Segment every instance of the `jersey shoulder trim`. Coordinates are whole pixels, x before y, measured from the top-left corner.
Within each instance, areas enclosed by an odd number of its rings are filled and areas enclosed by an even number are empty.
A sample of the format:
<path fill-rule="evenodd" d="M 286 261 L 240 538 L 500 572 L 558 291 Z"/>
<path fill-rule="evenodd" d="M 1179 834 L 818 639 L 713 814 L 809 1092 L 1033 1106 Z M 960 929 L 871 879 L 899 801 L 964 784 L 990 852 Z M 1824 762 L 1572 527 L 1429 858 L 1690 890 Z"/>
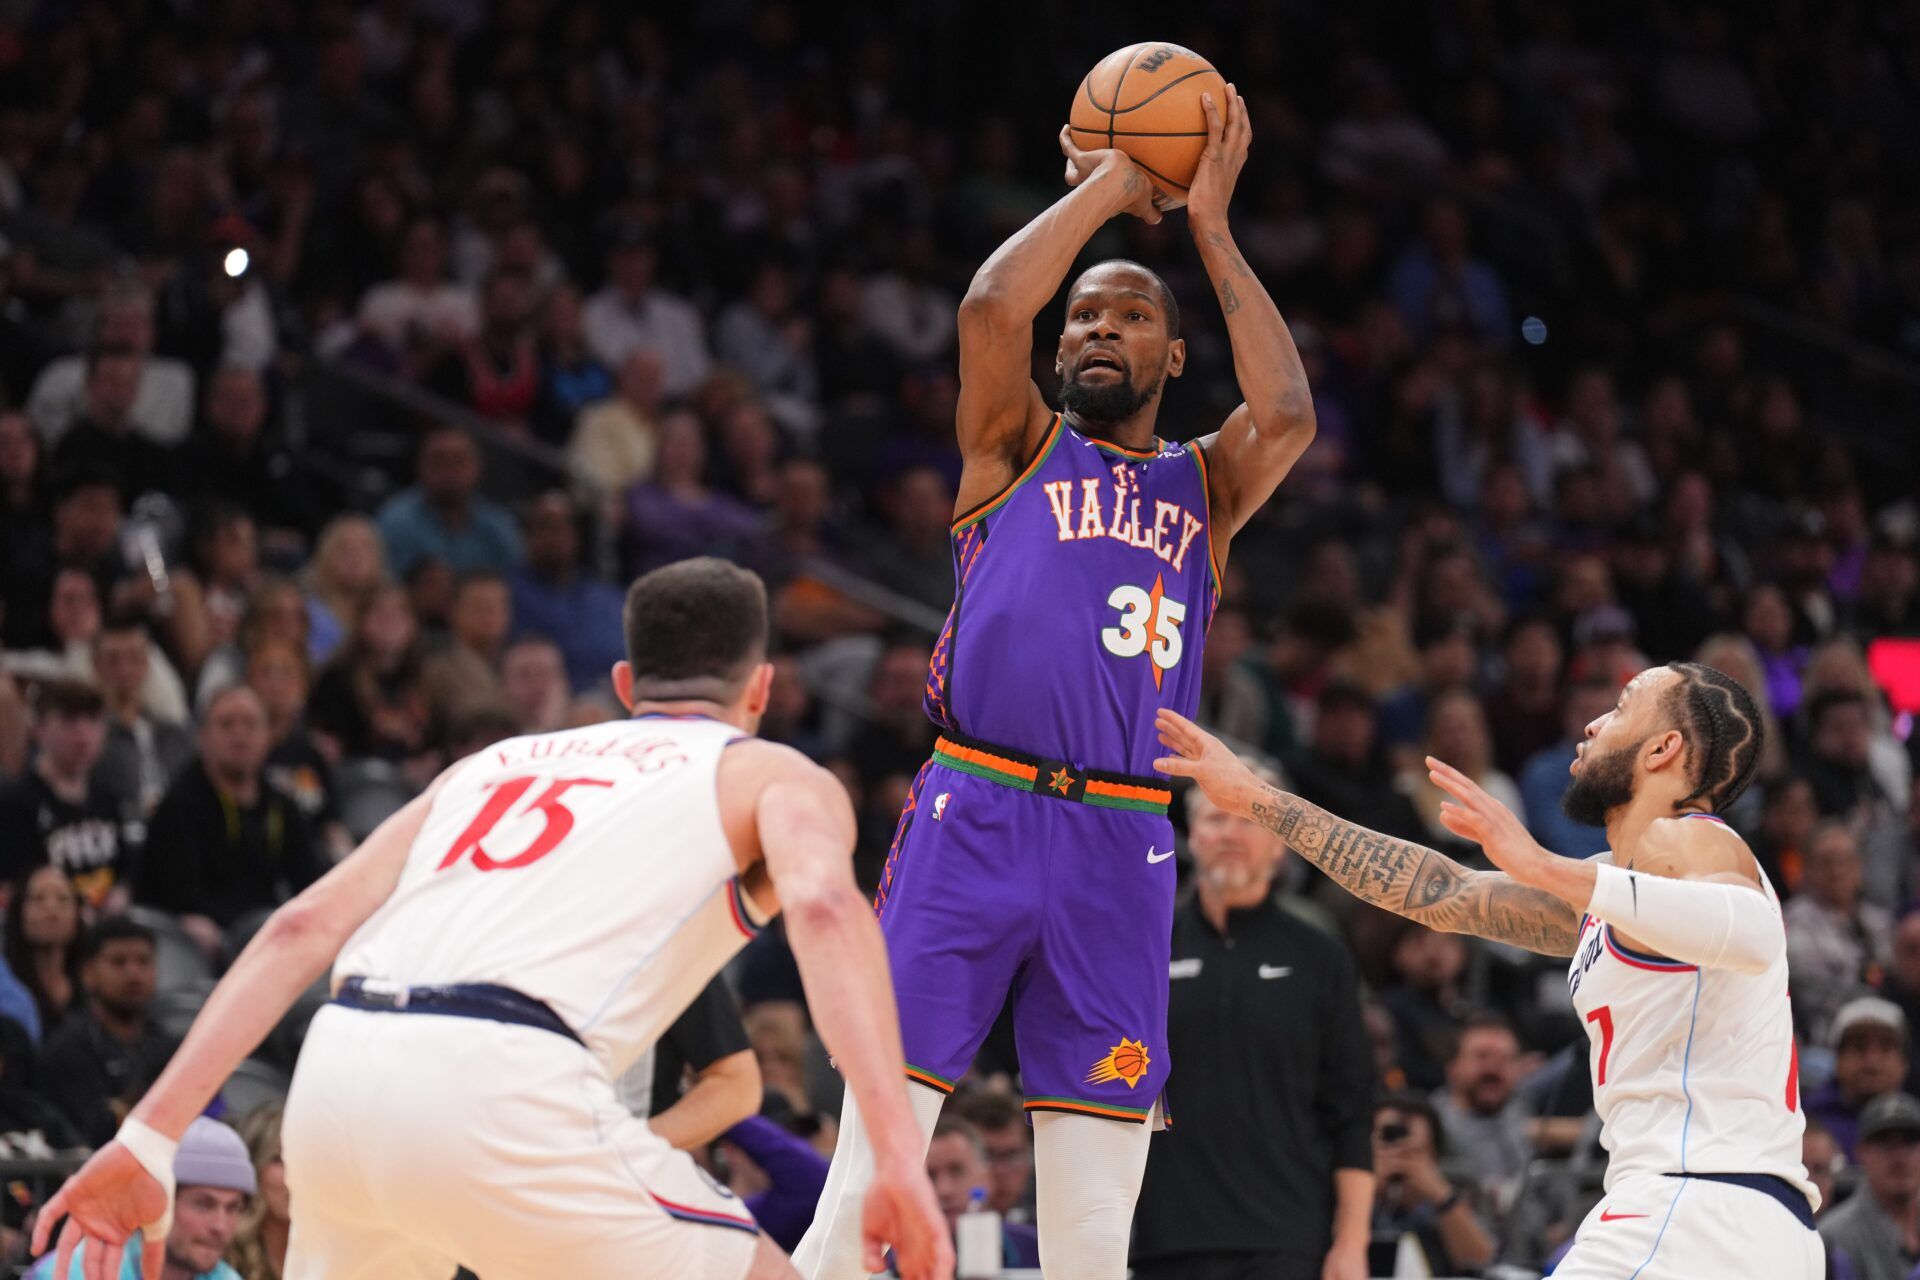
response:
<path fill-rule="evenodd" d="M 1050 426 L 1029 462 L 1010 483 L 992 497 L 965 513 L 952 524 L 951 530 L 956 533 L 991 514 L 1005 504 L 1017 490 L 1036 474 L 1056 445 L 1062 430 L 1062 416 L 1056 412 Z"/>
<path fill-rule="evenodd" d="M 1655 972 L 1672 973 L 1698 972 L 1698 967 L 1657 955 L 1635 951 L 1623 945 L 1616 937 L 1610 924 L 1602 927 L 1607 950 L 1618 959 L 1632 967 Z"/>
<path fill-rule="evenodd" d="M 1199 473 L 1203 500 L 1206 508 L 1208 560 L 1212 574 L 1216 594 L 1216 598 L 1224 594 L 1224 578 L 1213 537 L 1213 514 L 1211 506 L 1210 465 L 1205 459 L 1204 452 L 1197 441 L 1190 441 L 1185 447 Z"/>

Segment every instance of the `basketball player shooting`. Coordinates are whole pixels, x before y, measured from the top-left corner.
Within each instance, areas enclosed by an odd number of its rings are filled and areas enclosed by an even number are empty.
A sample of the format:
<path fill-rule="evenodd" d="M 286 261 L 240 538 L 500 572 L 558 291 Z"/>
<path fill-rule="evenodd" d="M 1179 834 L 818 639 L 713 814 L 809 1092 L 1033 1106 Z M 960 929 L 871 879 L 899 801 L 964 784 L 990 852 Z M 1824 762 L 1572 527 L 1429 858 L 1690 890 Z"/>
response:
<path fill-rule="evenodd" d="M 1456 769 L 1429 757 L 1431 780 L 1450 795 L 1440 814 L 1449 830 L 1480 845 L 1499 870 L 1469 871 L 1436 851 L 1370 831 L 1260 781 L 1221 743 L 1174 711 L 1159 712 L 1163 771 L 1195 779 L 1217 805 L 1265 825 L 1357 897 L 1439 930 L 1469 934 L 1571 959 L 1569 991 L 1589 1034 L 1595 1101 L 1609 1158 L 1603 1198 L 1583 1222 L 1555 1280 L 1673 1280 L 1760 1275 L 1779 1280 L 1817 1280 L 1826 1272 L 1813 1217 L 1819 1198 L 1801 1162 L 1802 1130 L 1782 916 L 1777 897 L 1745 843 L 1718 816 L 1743 792 L 1761 759 L 1763 725 L 1754 702 L 1737 682 L 1711 667 L 1679 663 L 1642 672 L 1627 685 L 1615 709 L 1588 725 L 1562 805 L 1576 821 L 1605 826 L 1611 851 L 1581 861 L 1540 848 L 1516 816 Z"/>
<path fill-rule="evenodd" d="M 752 738 L 770 690 L 765 589 L 754 575 L 717 559 L 667 565 L 635 582 L 624 610 L 629 657 L 612 674 L 633 719 L 503 742 L 457 764 L 384 824 L 344 863 L 271 917 L 213 993 L 176 1056 L 121 1129 L 46 1205 L 35 1232 L 37 1252 L 63 1215 L 56 1275 L 82 1239 L 87 1280 L 119 1275 L 124 1243 L 137 1228 L 163 1238 L 170 1213 L 172 1151 L 181 1133 L 302 992 L 333 964 L 335 999 L 311 1024 L 285 1112 L 285 1163 L 296 1211 L 286 1280 L 445 1280 L 462 1263 L 488 1279 L 763 1280 L 795 1274 L 736 1199 L 618 1103 L 614 1083 L 773 912 L 782 908 L 818 1029 L 848 1077 L 880 1156 L 858 1229 L 868 1266 L 891 1244 L 906 1278 L 950 1280 L 953 1252 L 923 1167 L 924 1149 L 907 1097 L 882 941 L 851 875 L 854 815 L 839 782 L 791 749 Z M 165 1250 L 145 1248 L 146 1280 L 158 1277 Z"/>
<path fill-rule="evenodd" d="M 1035 1133 L 1038 1246 L 1048 1280 L 1116 1280 L 1125 1274 L 1130 1224 L 1168 1059 L 1165 1036 L 1174 865 L 1167 782 L 1152 774 L 1151 718 L 1160 707 L 1193 711 L 1201 688 L 1201 653 L 1230 539 L 1274 490 L 1312 439 L 1314 418 L 1301 361 L 1278 311 L 1231 241 L 1226 209 L 1251 141 L 1245 106 L 1229 85 L 1205 103 L 1209 135 L 1186 201 L 1190 230 L 1222 305 L 1244 401 L 1213 435 L 1182 445 L 1155 436 L 1163 387 L 1185 367 L 1176 301 L 1158 275 L 1131 261 L 1104 261 L 1072 280 L 1054 362 L 1063 386 L 1057 412 L 1030 379 L 1033 316 L 1054 296 L 1092 234 L 1123 211 L 1156 223 L 1163 214 L 1147 176 L 1120 150 L 1080 150 L 1062 130 L 1069 193 L 1001 247 L 977 273 L 960 310 L 959 442 L 964 462 L 953 534 L 956 600 L 934 653 L 925 704 L 942 735 L 911 788 L 876 902 L 899 995 L 910 1095 L 925 1135 L 1011 992 L 1021 1071 Z M 827 1185 L 794 1262 L 812 1280 L 863 1277 L 855 1215 L 871 1167 L 864 1113 L 848 1109 Z"/>

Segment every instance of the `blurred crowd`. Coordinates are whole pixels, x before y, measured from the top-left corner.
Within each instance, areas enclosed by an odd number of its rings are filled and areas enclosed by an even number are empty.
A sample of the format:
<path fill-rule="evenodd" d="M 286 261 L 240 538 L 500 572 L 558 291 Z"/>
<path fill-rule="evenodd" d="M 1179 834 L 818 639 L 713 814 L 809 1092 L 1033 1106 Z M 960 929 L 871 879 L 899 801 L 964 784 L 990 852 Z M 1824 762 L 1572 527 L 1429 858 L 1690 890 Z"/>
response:
<path fill-rule="evenodd" d="M 1579 731 L 1646 664 L 1695 657 L 1741 678 L 1768 713 L 1761 779 L 1732 813 L 1787 905 L 1815 1173 L 1849 1190 L 1890 1135 L 1902 1143 L 1908 1237 L 1920 1244 L 1920 1122 L 1861 1127 L 1868 1102 L 1920 1078 L 1920 828 L 1912 715 L 1920 700 L 1920 217 L 1920 5 L 1669 3 L 1197 3 L 1176 14 L 1122 4 L 1094 31 L 1062 2 L 914 5 L 908 13 L 730 0 L 673 11 L 575 0 L 10 1 L 0 3 L 0 868 L 8 888 L 0 1130 L 19 1152 L 100 1142 L 165 1059 L 196 998 L 256 925 L 453 759 L 507 736 L 606 719 L 628 576 L 696 552 L 732 555 L 768 578 L 780 637 L 768 732 L 834 767 L 863 815 L 858 869 L 870 884 L 932 732 L 920 709 L 929 642 L 951 595 L 955 306 L 979 261 L 1061 192 L 1052 138 L 1073 83 L 1111 45 L 1151 33 L 1216 56 L 1249 103 L 1255 142 L 1232 215 L 1237 236 L 1290 323 L 1312 376 L 1320 436 L 1275 500 L 1235 541 L 1207 651 L 1203 718 L 1338 814 L 1460 854 L 1416 761 L 1432 752 L 1471 773 L 1559 853 L 1588 855 L 1604 842 L 1557 808 Z M 1388 1124 L 1469 1188 L 1481 1226 L 1460 1257 L 1545 1258 L 1573 1223 L 1518 1193 L 1534 1154 L 1581 1158 L 1585 1047 L 1550 964 L 1381 917 L 1294 867 L 1283 885 L 1353 948 Z M 834 1088 L 776 931 L 734 974 L 780 1127 L 830 1150 Z M 1158 228 L 1122 219 L 1089 248 L 1147 262 L 1185 299 L 1188 374 L 1166 390 L 1163 431 L 1208 433 L 1237 400 L 1224 330 L 1176 216 Z M 359 374 L 408 393 L 373 491 L 322 465 L 357 431 L 306 393 L 316 368 Z M 935 1149 L 1011 1170 L 1024 1130 L 995 1100 L 1018 1079 L 1012 1044 L 996 1036 L 980 1065 L 985 1110 Z M 1404 1146 L 1381 1161 L 1384 1184 L 1411 1204 L 1437 1181 Z M 258 1063 L 268 1091 L 297 1048 L 297 1027 Z M 1037 321 L 1036 380 L 1050 390 L 1052 315 Z"/>

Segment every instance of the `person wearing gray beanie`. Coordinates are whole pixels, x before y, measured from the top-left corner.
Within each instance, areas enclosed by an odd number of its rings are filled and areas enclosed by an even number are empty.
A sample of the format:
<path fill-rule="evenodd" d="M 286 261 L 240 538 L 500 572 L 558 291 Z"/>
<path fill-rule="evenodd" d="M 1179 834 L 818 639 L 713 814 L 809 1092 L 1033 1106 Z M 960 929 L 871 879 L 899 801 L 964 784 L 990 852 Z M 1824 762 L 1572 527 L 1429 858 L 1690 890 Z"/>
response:
<path fill-rule="evenodd" d="M 238 1273 L 223 1260 L 248 1201 L 257 1191 L 256 1172 L 243 1139 L 226 1124 L 203 1117 L 194 1120 L 183 1135 L 172 1165 L 176 1182 L 174 1220 L 166 1241 L 162 1280 L 242 1280 Z M 141 1280 L 143 1238 L 129 1241 L 117 1280 Z M 30 1273 L 34 1280 L 52 1280 L 54 1257 L 49 1253 Z M 67 1280 L 83 1280 L 85 1244 L 73 1255 Z"/>

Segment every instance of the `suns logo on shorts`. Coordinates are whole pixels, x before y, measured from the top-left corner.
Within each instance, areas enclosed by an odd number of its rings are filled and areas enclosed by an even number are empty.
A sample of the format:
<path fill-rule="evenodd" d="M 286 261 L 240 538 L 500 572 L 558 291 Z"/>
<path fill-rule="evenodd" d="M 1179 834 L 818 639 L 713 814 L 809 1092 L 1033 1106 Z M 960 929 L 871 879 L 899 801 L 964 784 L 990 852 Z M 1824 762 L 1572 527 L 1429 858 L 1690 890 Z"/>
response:
<path fill-rule="evenodd" d="M 1085 1082 L 1095 1084 L 1122 1081 L 1132 1090 L 1145 1075 L 1152 1061 L 1143 1042 L 1123 1038 L 1118 1045 L 1111 1048 L 1106 1055 L 1097 1062 L 1085 1078 Z"/>

